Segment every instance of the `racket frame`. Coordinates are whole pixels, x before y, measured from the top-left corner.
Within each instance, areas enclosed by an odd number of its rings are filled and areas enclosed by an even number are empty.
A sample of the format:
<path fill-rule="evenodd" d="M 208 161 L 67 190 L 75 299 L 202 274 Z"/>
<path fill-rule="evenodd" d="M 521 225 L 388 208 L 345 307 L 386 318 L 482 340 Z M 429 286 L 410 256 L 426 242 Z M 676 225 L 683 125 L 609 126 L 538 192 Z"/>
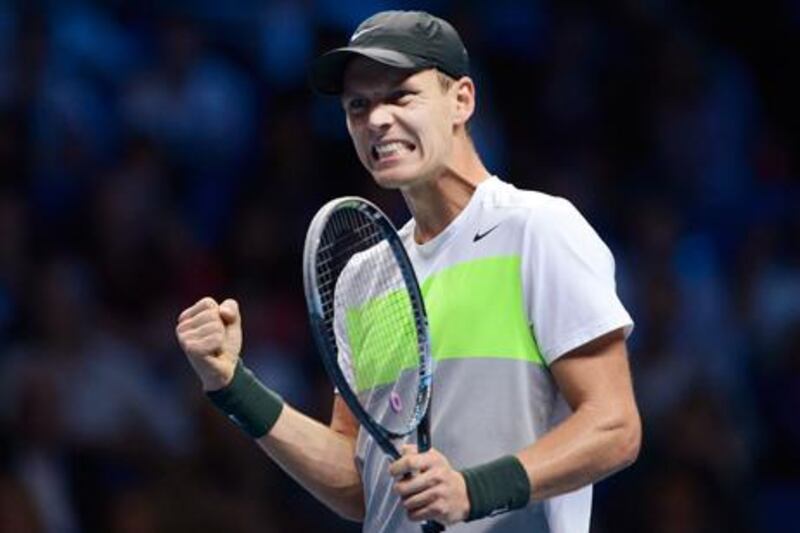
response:
<path fill-rule="evenodd" d="M 391 439 L 403 438 L 417 428 L 418 451 L 423 452 L 430 448 L 429 418 L 429 406 L 431 397 L 432 365 L 428 324 L 423 298 L 410 260 L 395 227 L 385 214 L 373 203 L 360 197 L 348 196 L 329 201 L 317 213 L 310 224 L 305 243 L 303 260 L 304 286 L 315 343 L 321 354 L 324 366 L 342 398 L 363 427 L 367 430 L 384 452 L 396 461 L 401 456 Z M 415 324 L 420 358 L 418 391 L 412 420 L 406 433 L 397 433 L 388 430 L 376 422 L 362 406 L 337 362 L 338 352 L 335 346 L 330 346 L 327 336 L 323 307 L 317 281 L 317 251 L 328 222 L 336 211 L 354 208 L 375 223 L 380 230 L 396 260 L 415 312 Z"/>

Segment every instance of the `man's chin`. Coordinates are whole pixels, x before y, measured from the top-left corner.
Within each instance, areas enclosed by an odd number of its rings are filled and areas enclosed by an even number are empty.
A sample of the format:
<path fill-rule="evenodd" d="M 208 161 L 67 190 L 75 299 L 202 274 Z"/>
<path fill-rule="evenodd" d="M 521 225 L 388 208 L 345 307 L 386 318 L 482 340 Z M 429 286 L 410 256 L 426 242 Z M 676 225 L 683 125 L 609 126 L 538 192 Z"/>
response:
<path fill-rule="evenodd" d="M 378 186 L 387 189 L 400 189 L 411 186 L 417 180 L 417 176 L 406 172 L 400 172 L 393 169 L 390 171 L 379 171 L 370 173 Z"/>

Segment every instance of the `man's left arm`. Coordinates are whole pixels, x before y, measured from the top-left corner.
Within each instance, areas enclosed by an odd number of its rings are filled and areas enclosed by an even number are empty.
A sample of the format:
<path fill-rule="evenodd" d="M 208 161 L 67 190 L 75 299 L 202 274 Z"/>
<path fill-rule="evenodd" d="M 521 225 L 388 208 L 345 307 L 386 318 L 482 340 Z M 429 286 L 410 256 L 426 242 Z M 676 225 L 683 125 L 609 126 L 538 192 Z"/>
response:
<path fill-rule="evenodd" d="M 446 458 L 435 450 L 419 455 L 410 447 L 404 448 L 404 457 L 392 464 L 390 472 L 396 479 L 395 486 L 412 520 L 435 520 L 449 524 L 475 517 L 475 498 L 491 499 L 499 486 L 504 490 L 514 478 L 521 485 L 527 476 L 529 500 L 543 500 L 594 483 L 634 462 L 638 454 L 641 438 L 641 424 L 633 393 L 623 330 L 617 330 L 592 341 L 557 359 L 550 368 L 561 393 L 573 411 L 566 419 L 531 445 L 517 452 L 515 461 L 509 457 L 495 465 L 488 465 L 476 476 L 473 485 L 485 493 L 469 495 L 464 475 L 450 466 Z M 408 479 L 402 477 L 409 472 L 416 474 Z M 492 476 L 502 476 L 494 485 Z M 510 495 L 500 494 L 498 501 Z M 519 498 L 519 491 L 510 499 Z"/>
<path fill-rule="evenodd" d="M 550 368 L 561 393 L 574 411 L 564 421 L 533 444 L 515 454 L 526 470 L 530 484 L 532 499 L 539 500 L 565 493 L 597 481 L 632 464 L 638 456 L 641 438 L 641 424 L 633 393 L 626 349 L 622 331 L 616 331 L 593 341 L 556 360 Z"/>

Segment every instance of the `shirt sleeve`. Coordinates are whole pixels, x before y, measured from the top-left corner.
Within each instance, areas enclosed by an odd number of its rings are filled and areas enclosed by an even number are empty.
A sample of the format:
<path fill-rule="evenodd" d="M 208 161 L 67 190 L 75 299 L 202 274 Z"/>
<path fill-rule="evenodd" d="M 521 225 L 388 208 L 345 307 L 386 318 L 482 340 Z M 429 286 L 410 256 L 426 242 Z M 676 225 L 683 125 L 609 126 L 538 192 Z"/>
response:
<path fill-rule="evenodd" d="M 526 222 L 522 267 L 528 317 L 539 348 L 546 362 L 550 364 L 563 355 L 609 332 L 622 328 L 627 338 L 633 327 L 633 321 L 616 294 L 614 258 L 607 246 L 573 205 L 566 200 L 558 198 L 538 206 Z"/>

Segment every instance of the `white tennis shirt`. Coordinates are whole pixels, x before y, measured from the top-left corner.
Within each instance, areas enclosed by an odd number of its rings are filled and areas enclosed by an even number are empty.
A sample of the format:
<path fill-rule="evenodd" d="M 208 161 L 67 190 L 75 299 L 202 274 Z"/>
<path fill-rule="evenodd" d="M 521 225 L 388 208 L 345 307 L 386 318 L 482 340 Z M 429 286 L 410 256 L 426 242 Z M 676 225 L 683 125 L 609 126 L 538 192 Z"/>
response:
<path fill-rule="evenodd" d="M 456 469 L 477 465 L 529 446 L 571 413 L 547 367 L 566 353 L 606 333 L 622 328 L 627 337 L 634 324 L 616 294 L 613 257 L 606 245 L 569 201 L 537 192 L 520 190 L 494 176 L 480 183 L 466 207 L 444 231 L 422 246 L 414 241 L 414 220 L 409 221 L 400 232 L 422 289 L 429 320 L 434 368 L 431 428 L 433 446 L 444 454 Z M 505 533 L 581 533 L 589 531 L 593 487 L 589 486 L 495 517 L 447 527 L 454 533 L 500 532 Z M 388 474 L 389 459 L 362 429 L 357 439 L 356 462 L 363 480 L 366 509 L 364 528 L 366 532 L 418 533 L 421 526 L 408 520 Z M 364 303 L 364 286 L 347 289 L 347 272 L 343 272 L 336 298 Z M 349 358 L 352 349 L 346 323 L 338 312 L 334 321 L 343 358 Z M 342 293 L 359 294 L 355 299 Z"/>

